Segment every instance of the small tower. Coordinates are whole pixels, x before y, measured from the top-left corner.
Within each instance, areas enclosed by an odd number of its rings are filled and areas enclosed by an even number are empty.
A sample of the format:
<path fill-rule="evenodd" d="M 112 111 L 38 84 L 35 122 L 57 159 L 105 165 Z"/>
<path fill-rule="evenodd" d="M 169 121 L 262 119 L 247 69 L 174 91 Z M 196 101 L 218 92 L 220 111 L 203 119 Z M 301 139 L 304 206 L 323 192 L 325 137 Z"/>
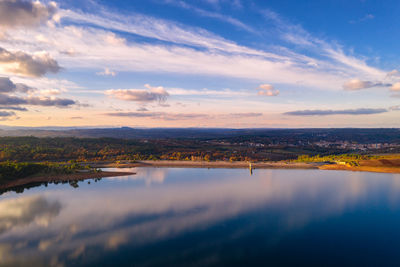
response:
<path fill-rule="evenodd" d="M 251 176 L 253 174 L 253 170 L 251 162 L 249 162 L 249 169 Z"/>

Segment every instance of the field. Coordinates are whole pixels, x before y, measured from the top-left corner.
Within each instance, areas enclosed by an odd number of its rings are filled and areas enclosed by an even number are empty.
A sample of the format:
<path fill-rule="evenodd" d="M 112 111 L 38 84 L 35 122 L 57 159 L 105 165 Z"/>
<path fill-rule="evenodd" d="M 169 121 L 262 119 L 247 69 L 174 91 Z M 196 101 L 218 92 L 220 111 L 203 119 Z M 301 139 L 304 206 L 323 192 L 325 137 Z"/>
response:
<path fill-rule="evenodd" d="M 381 155 L 376 158 L 370 159 L 365 159 L 354 162 L 352 164 L 346 163 L 345 164 L 340 162 L 333 164 L 327 164 L 319 167 L 320 169 L 327 170 L 336 170 L 359 171 L 375 172 L 390 173 L 400 173 L 400 155 Z"/>

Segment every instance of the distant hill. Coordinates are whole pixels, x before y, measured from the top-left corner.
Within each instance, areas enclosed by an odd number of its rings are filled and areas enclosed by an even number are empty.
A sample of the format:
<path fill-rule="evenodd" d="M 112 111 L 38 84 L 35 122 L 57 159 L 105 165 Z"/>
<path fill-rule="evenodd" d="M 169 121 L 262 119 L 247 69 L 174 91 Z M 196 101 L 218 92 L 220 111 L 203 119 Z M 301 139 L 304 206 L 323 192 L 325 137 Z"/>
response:
<path fill-rule="evenodd" d="M 286 140 L 289 142 L 313 142 L 321 140 L 328 141 L 345 141 L 361 143 L 380 143 L 391 142 L 400 143 L 400 129 L 394 128 L 369 128 L 365 129 L 357 128 L 308 129 L 236 129 L 214 128 L 150 128 L 146 129 L 124 127 L 120 128 L 82 128 L 78 129 L 64 128 L 47 129 L 33 128 L 8 128 L 0 130 L 0 136 L 24 136 L 47 137 L 67 137 L 90 138 L 100 138 L 104 137 L 126 139 L 169 139 L 173 138 L 196 139 L 222 139 L 226 138 L 237 141 L 251 141 L 260 138 L 270 138 L 274 140 Z"/>
<path fill-rule="evenodd" d="M 229 136 L 239 135 L 244 132 L 243 130 L 227 129 L 184 128 L 161 128 L 141 129 L 135 128 L 124 127 L 120 128 L 105 128 L 83 129 L 59 129 L 55 130 L 43 129 L 6 129 L 0 130 L 0 136 L 24 136 L 47 137 L 72 137 L 93 138 L 108 137 L 112 138 L 135 139 L 153 139 L 176 138 L 211 138 Z"/>

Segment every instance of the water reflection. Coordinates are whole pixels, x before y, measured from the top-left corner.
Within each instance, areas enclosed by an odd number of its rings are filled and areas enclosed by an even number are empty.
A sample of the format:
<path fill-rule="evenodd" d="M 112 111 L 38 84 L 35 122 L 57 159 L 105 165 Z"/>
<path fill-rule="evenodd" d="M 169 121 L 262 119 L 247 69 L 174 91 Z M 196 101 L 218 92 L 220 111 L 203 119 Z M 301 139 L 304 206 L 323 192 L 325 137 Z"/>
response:
<path fill-rule="evenodd" d="M 248 170 L 139 168 L 134 170 L 137 175 L 120 178 L 104 179 L 100 183 L 82 186 L 75 190 L 66 185 L 61 185 L 29 191 L 21 195 L 10 194 L 0 200 L 0 264 L 85 265 L 111 262 L 117 258 L 126 264 L 133 260 L 139 265 L 163 265 L 168 262 L 173 265 L 177 263 L 208 265 L 226 263 L 230 252 L 221 250 L 228 247 L 245 258 L 248 245 L 245 240 L 253 240 L 254 251 L 266 253 L 281 243 L 294 233 L 301 231 L 313 224 L 334 218 L 341 218 L 345 214 L 371 205 L 389 207 L 396 211 L 399 207 L 400 177 L 395 175 L 308 170 L 255 170 L 250 177 Z M 192 261 L 187 262 L 183 255 Z"/>
<path fill-rule="evenodd" d="M 23 197 L 15 199 L 4 200 L 0 202 L 0 234 L 22 226 L 28 225 L 34 223 L 41 226 L 49 226 L 50 220 L 58 215 L 61 209 L 61 204 L 57 201 L 49 201 L 42 196 L 36 195 L 37 196 Z"/>
<path fill-rule="evenodd" d="M 132 175 L 125 176 L 111 177 L 111 179 L 124 180 L 143 180 L 147 186 L 151 186 L 153 184 L 162 184 L 164 181 L 167 175 L 169 169 L 165 168 L 141 168 L 139 173 Z M 128 172 L 134 172 L 138 169 L 134 168 L 123 168 Z M 117 168 L 108 168 L 107 170 L 115 172 L 117 171 L 121 171 L 121 169 Z"/>
<path fill-rule="evenodd" d="M 18 186 L 14 186 L 8 187 L 7 185 L 3 185 L 3 188 L 0 189 L 0 196 L 6 193 L 11 192 L 20 193 L 24 193 L 25 190 L 29 190 L 29 189 L 42 186 L 46 187 L 50 184 L 68 184 L 72 187 L 74 188 L 78 188 L 79 186 L 79 182 L 81 182 L 85 180 L 90 184 L 91 181 L 96 182 L 101 180 L 103 178 L 95 178 L 91 179 L 72 180 L 66 181 L 60 181 L 54 180 L 56 181 L 36 182 L 30 182 L 30 183 Z"/>

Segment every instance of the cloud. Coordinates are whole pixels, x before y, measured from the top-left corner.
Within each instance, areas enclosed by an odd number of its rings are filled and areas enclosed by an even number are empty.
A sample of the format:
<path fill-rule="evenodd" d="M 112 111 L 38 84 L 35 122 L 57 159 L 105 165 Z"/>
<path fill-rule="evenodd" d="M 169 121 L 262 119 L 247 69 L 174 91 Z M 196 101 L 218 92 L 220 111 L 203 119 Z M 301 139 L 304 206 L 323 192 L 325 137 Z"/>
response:
<path fill-rule="evenodd" d="M 41 196 L 31 196 L 29 197 L 23 197 L 16 199 L 5 199 L 0 202 L 0 233 L 3 233 L 16 227 L 21 226 L 28 225 L 34 222 L 37 224 L 46 226 L 49 224 L 50 220 L 57 216 L 61 210 L 61 204 L 57 201 L 50 201 Z"/>
<path fill-rule="evenodd" d="M 15 105 L 26 104 L 26 100 L 25 100 L 22 98 L 14 96 L 10 96 L 2 94 L 0 94 L 0 105 L 4 105 L 8 106 L 11 105 Z"/>
<path fill-rule="evenodd" d="M 396 94 L 392 94 L 391 97 L 400 98 L 400 93 L 394 93 Z"/>
<path fill-rule="evenodd" d="M 365 115 L 376 114 L 385 113 L 389 111 L 386 109 L 379 108 L 375 109 L 371 108 L 358 108 L 360 109 L 356 109 L 334 110 L 303 110 L 287 112 L 283 113 L 283 115 L 298 116 L 320 116 L 339 115 Z"/>
<path fill-rule="evenodd" d="M 400 72 L 397 70 L 395 69 L 391 71 L 387 74 L 388 77 L 399 76 L 400 76 Z"/>
<path fill-rule="evenodd" d="M 365 79 L 379 79 L 384 76 L 385 72 L 367 65 L 365 60 L 347 55 L 339 47 L 332 47 L 331 42 L 325 42 L 315 38 L 298 26 L 283 23 L 278 27 L 283 38 L 294 37 L 290 40 L 300 40 L 301 36 L 305 43 L 310 43 L 307 53 L 297 53 L 292 49 L 280 46 L 262 50 L 239 45 L 201 28 L 185 26 L 181 24 L 135 13 L 129 16 L 109 12 L 102 6 L 97 14 L 77 12 L 70 10 L 61 10 L 62 20 L 71 21 L 83 27 L 73 26 L 58 27 L 54 29 L 41 29 L 41 35 L 54 37 L 42 46 L 56 53 L 70 49 L 76 51 L 79 56 L 75 57 L 64 57 L 63 65 L 70 67 L 95 68 L 100 65 L 107 66 L 116 71 L 136 71 L 159 72 L 186 74 L 225 76 L 248 79 L 255 79 L 259 81 L 267 80 L 272 83 L 281 83 L 298 85 L 298 81 L 304 81 L 302 85 L 317 88 L 339 89 L 345 81 L 352 77 L 361 77 Z M 152 41 L 136 42 L 119 38 L 113 31 L 124 33 L 129 33 L 144 37 Z M 122 39 L 111 44 L 108 40 L 111 39 Z M 32 32 L 32 38 L 38 35 Z M 84 41 L 82 36 L 86 37 Z"/>
<path fill-rule="evenodd" d="M 17 92 L 28 93 L 32 93 L 36 91 L 36 88 L 31 87 L 26 85 L 22 83 L 15 83 L 16 89 L 15 91 Z"/>
<path fill-rule="evenodd" d="M 2 93 L 7 92 L 11 92 L 15 90 L 16 88 L 16 86 L 9 78 L 5 77 L 0 77 L 0 92 Z"/>
<path fill-rule="evenodd" d="M 274 87 L 272 85 L 268 84 L 262 84 L 257 88 L 259 89 L 258 94 L 258 95 L 267 96 L 276 96 L 280 94 L 279 90 L 274 89 Z"/>
<path fill-rule="evenodd" d="M 400 82 L 397 82 L 393 84 L 390 88 L 391 91 L 400 91 Z"/>
<path fill-rule="evenodd" d="M 391 84 L 387 84 L 380 82 L 363 81 L 358 79 L 353 79 L 348 81 L 343 84 L 343 88 L 346 90 L 351 90 L 351 91 L 355 90 L 359 90 L 364 89 L 375 87 L 386 87 L 391 86 Z"/>
<path fill-rule="evenodd" d="M 120 71 L 170 73 L 222 76 L 234 77 L 236 79 L 247 79 L 258 84 L 268 82 L 275 85 L 282 84 L 290 84 L 304 87 L 340 89 L 343 83 L 352 77 L 358 77 L 364 80 L 380 80 L 373 75 L 380 75 L 381 70 L 368 67 L 363 60 L 350 56 L 338 49 L 332 49 L 329 54 L 326 47 L 322 46 L 300 54 L 293 51 L 291 45 L 289 50 L 282 47 L 262 46 L 264 50 L 243 46 L 200 28 L 188 27 L 181 24 L 140 15 L 125 16 L 121 14 L 113 14 L 109 16 L 103 16 L 103 9 L 99 9 L 97 14 L 85 13 L 63 10 L 64 16 L 62 20 L 66 24 L 59 24 L 52 28 L 38 28 L 28 32 L 26 36 L 16 30 L 15 40 L 26 40 L 27 44 L 23 48 L 3 46 L 9 50 L 18 49 L 26 51 L 44 50 L 55 56 L 62 66 L 69 68 L 96 69 L 106 66 L 113 71 Z M 143 104 L 160 101 L 148 90 L 144 90 L 140 93 L 136 89 L 126 90 L 108 90 L 109 95 L 118 99 L 137 102 Z M 137 38 L 130 38 L 124 39 L 125 33 L 133 33 L 147 38 L 140 38 L 141 42 L 136 42 Z M 260 90 L 262 95 L 271 96 L 279 94 L 279 90 Z M 59 51 L 73 51 L 76 56 L 71 57 Z M 46 40 L 35 41 L 39 33 L 45 36 Z M 288 30 L 287 39 L 294 31 Z M 256 91 L 248 92 L 255 95 Z M 305 80 L 300 86 L 299 82 Z"/>
<path fill-rule="evenodd" d="M 23 107 L 13 106 L 0 106 L 0 110 L 8 110 L 23 111 L 27 111 L 27 109 Z"/>
<path fill-rule="evenodd" d="M 15 83 L 7 77 L 0 77 L 0 105 L 7 106 L 27 104 L 25 105 L 51 106 L 64 107 L 76 104 L 78 103 L 73 100 L 64 98 L 60 98 L 40 96 L 30 96 L 26 97 L 10 95 L 8 94 L 16 92 L 25 93 L 32 93 L 37 90 L 33 88 L 21 83 Z M 48 93 L 51 95 L 59 90 L 53 90 L 48 92 L 45 90 L 41 93 Z M 14 107 L 11 109 L 18 110 L 27 110 L 22 107 Z M 2 109 L 6 109 L 4 106 Z"/>
<path fill-rule="evenodd" d="M 116 112 L 112 113 L 106 113 L 105 115 L 109 116 L 120 117 L 145 118 L 149 118 L 161 120 L 180 120 L 203 119 L 237 119 L 255 117 L 259 117 L 263 115 L 262 113 L 255 113 L 251 112 L 247 113 L 241 113 L 219 114 L 213 115 L 198 113 L 177 113 L 155 112 Z"/>
<path fill-rule="evenodd" d="M 15 114 L 14 112 L 2 111 L 0 111 L 0 119 L 6 117 L 14 116 Z"/>
<path fill-rule="evenodd" d="M 50 106 L 65 107 L 76 104 L 76 101 L 70 99 L 62 98 L 35 97 L 34 96 L 28 97 L 24 97 L 10 96 L 2 94 L 0 94 L 0 105 L 6 105 L 4 106 L 15 105 L 29 105 L 46 106 Z"/>
<path fill-rule="evenodd" d="M 17 91 L 22 92 L 27 92 L 34 91 L 35 89 L 24 84 L 20 83 L 15 83 L 11 81 L 8 77 L 0 77 L 0 93 L 8 93 Z"/>
<path fill-rule="evenodd" d="M 119 117 L 160 117 L 167 113 L 157 112 L 151 112 L 147 113 L 141 112 L 116 112 L 112 113 L 107 113 L 104 115 Z"/>
<path fill-rule="evenodd" d="M 366 65 L 364 61 L 348 56 L 343 52 L 326 45 L 314 45 L 311 53 L 297 53 L 291 49 L 283 47 L 268 48 L 264 50 L 243 46 L 201 28 L 187 26 L 177 23 L 135 13 L 129 16 L 108 12 L 105 7 L 100 7 L 97 14 L 79 12 L 71 10 L 60 10 L 62 21 L 53 28 L 39 28 L 23 34 L 17 31 L 13 31 L 13 38 L 27 42 L 26 47 L 39 47 L 53 55 L 59 54 L 58 60 L 67 68 L 98 68 L 98 66 L 107 66 L 114 71 L 130 71 L 171 73 L 220 76 L 254 80 L 261 82 L 267 80 L 272 83 L 299 85 L 299 81 L 303 81 L 301 87 L 339 89 L 345 81 L 352 77 L 365 77 L 376 80 L 375 75 L 381 75 L 382 71 Z M 126 40 L 111 31 L 122 34 L 129 33 L 145 37 L 145 41 L 136 43 L 133 39 Z M 65 55 L 59 51 L 73 50 L 77 56 L 73 57 Z M 281 27 L 283 32 L 295 33 L 294 27 Z M 36 41 L 38 35 L 49 36 L 46 41 Z M 67 26 L 62 25 L 64 21 L 68 22 Z M 308 55 L 322 55 L 315 57 Z"/>
<path fill-rule="evenodd" d="M 210 118 L 210 116 L 206 114 L 194 114 L 196 113 L 188 114 L 167 113 L 163 112 L 117 112 L 115 113 L 106 113 L 105 115 L 117 117 L 122 117 L 143 118 L 150 118 L 164 120 L 181 120 L 200 119 L 205 119 Z"/>
<path fill-rule="evenodd" d="M 57 62 L 46 53 L 35 53 L 34 55 L 30 55 L 26 53 L 20 51 L 12 52 L 0 47 L 0 73 L 9 74 L 15 74 L 25 76 L 35 77 L 39 77 L 44 75 L 49 72 L 56 73 L 60 71 L 61 69 Z"/>
<path fill-rule="evenodd" d="M 299 25 L 296 25 L 291 23 L 277 13 L 269 9 L 259 9 L 258 12 L 270 23 L 272 22 L 276 28 L 279 36 L 284 40 L 298 45 L 311 47 L 315 45 L 315 43 L 320 41 L 313 37 L 305 30 Z"/>
<path fill-rule="evenodd" d="M 166 101 L 169 95 L 169 93 L 161 86 L 157 87 L 153 87 L 146 83 L 145 86 L 148 90 L 140 89 L 116 89 L 106 90 L 105 94 L 116 98 L 121 100 L 137 102 L 142 103 L 157 102 L 162 103 Z"/>
<path fill-rule="evenodd" d="M 4 27 L 8 28 L 21 26 L 30 27 L 36 26 L 41 24 L 52 18 L 56 12 L 57 6 L 55 2 L 51 2 L 48 4 L 43 4 L 38 1 L 14 0 L 2 0 L 0 3 L 0 27 Z"/>
<path fill-rule="evenodd" d="M 45 90 L 41 90 L 37 93 L 41 93 L 39 94 L 47 96 L 52 96 L 61 94 L 61 90 L 55 89 L 43 89 Z"/>
<path fill-rule="evenodd" d="M 144 107 L 141 107 L 136 110 L 140 112 L 148 111 L 148 109 Z"/>
<path fill-rule="evenodd" d="M 263 113 L 258 113 L 250 112 L 248 113 L 231 113 L 227 116 L 233 118 L 246 118 L 255 117 L 259 117 L 263 115 Z"/>
<path fill-rule="evenodd" d="M 382 80 L 387 80 L 391 82 L 391 83 L 386 82 L 382 81 L 373 82 L 371 81 L 363 81 L 359 79 L 353 79 L 348 81 L 344 83 L 343 88 L 346 90 L 358 90 L 370 88 L 375 87 L 389 87 L 391 91 L 400 91 L 400 82 L 397 81 L 399 76 L 400 76 L 400 72 L 397 70 L 393 70 L 386 74 L 386 77 Z"/>
<path fill-rule="evenodd" d="M 356 20 L 352 20 L 348 22 L 352 24 L 363 22 L 365 21 L 374 19 L 376 17 L 372 14 L 366 14 L 365 16 Z"/>
<path fill-rule="evenodd" d="M 256 33 L 256 30 L 245 24 L 239 20 L 229 16 L 223 14 L 202 9 L 194 5 L 191 5 L 187 2 L 183 1 L 171 0 L 167 0 L 166 3 L 175 5 L 188 10 L 192 11 L 201 16 L 219 20 L 232 25 L 238 28 L 246 31 L 252 33 Z M 236 8 L 240 8 L 242 6 L 240 1 L 236 0 L 232 1 L 232 5 Z M 218 3 L 218 0 L 214 2 Z"/>
<path fill-rule="evenodd" d="M 251 96 L 254 95 L 250 93 L 245 91 L 238 91 L 229 89 L 213 90 L 212 90 L 205 88 L 198 90 L 179 88 L 168 88 L 168 92 L 172 95 L 187 96 L 187 95 L 192 96 L 203 96 L 207 97 L 214 96 L 224 96 L 228 97 L 235 96 L 243 97 L 247 96 Z"/>
<path fill-rule="evenodd" d="M 105 7 L 101 7 L 98 14 L 93 14 L 77 12 L 70 10 L 61 10 L 60 12 L 63 19 L 67 19 L 79 23 L 83 23 L 87 25 L 94 25 L 99 26 L 105 29 L 133 34 L 174 44 L 179 44 L 192 47 L 205 47 L 208 49 L 216 49 L 228 52 L 244 53 L 264 55 L 268 55 L 268 53 L 245 47 L 236 44 L 201 28 L 195 27 L 187 27 L 171 21 L 159 19 L 132 12 L 130 16 L 124 16 L 118 13 L 107 12 Z M 126 43 L 121 38 L 118 44 Z M 63 51 L 68 50 L 67 46 Z M 108 35 L 110 38 L 112 35 Z"/>
<path fill-rule="evenodd" d="M 25 99 L 26 103 L 26 104 L 30 105 L 47 106 L 52 106 L 65 107 L 76 104 L 77 103 L 73 100 L 64 98 L 56 98 L 38 97 L 29 97 Z"/>
<path fill-rule="evenodd" d="M 114 76 L 112 77 L 116 76 L 116 72 L 109 69 L 110 68 L 105 68 L 103 72 L 100 72 L 96 73 L 97 75 L 106 76 Z"/>
<path fill-rule="evenodd" d="M 219 9 L 220 9 L 222 4 L 227 4 L 232 7 L 236 9 L 239 9 L 243 7 L 241 0 L 203 0 L 203 2 L 205 2 L 213 6 L 214 8 Z"/>
<path fill-rule="evenodd" d="M 317 69 L 324 69 L 329 72 L 341 76 L 341 79 L 352 73 L 356 73 L 370 77 L 379 78 L 385 75 L 384 71 L 373 67 L 368 66 L 364 59 L 357 58 L 356 56 L 346 54 L 343 50 L 342 46 L 338 45 L 336 41 L 327 41 L 323 39 L 317 38 L 304 29 L 301 25 L 291 23 L 274 11 L 267 9 L 258 9 L 257 11 L 265 17 L 268 21 L 273 23 L 276 27 L 275 31 L 280 38 L 298 46 L 301 46 L 309 52 L 307 53 L 303 53 L 303 59 L 308 59 L 311 67 L 317 67 Z M 312 57 L 306 56 L 307 54 L 320 55 L 316 57 Z"/>

